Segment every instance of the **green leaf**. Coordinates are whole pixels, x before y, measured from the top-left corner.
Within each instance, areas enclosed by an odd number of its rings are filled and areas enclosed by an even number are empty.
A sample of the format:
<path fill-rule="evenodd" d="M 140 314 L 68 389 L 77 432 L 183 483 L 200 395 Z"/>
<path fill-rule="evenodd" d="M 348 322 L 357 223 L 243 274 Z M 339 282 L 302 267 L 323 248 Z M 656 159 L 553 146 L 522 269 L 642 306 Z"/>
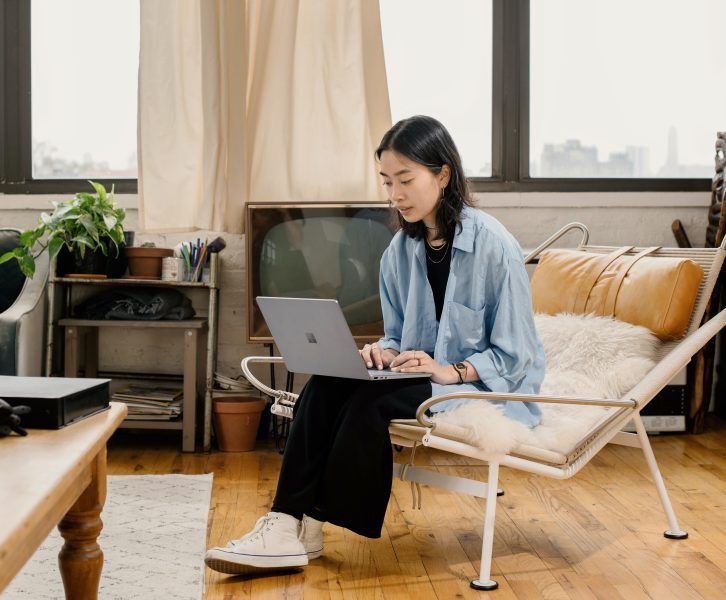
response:
<path fill-rule="evenodd" d="M 103 217 L 102 216 L 105 225 L 108 230 L 112 230 L 116 225 L 117 221 L 116 217 L 112 214 L 113 215 L 108 215 L 104 214 Z"/>
<path fill-rule="evenodd" d="M 61 237 L 55 237 L 50 239 L 48 243 L 48 247 L 49 255 L 51 259 L 55 257 L 59 252 L 65 243 Z"/>
<path fill-rule="evenodd" d="M 78 220 L 80 224 L 84 227 L 90 236 L 98 242 L 98 229 L 93 221 L 90 216 L 86 215 L 81 215 Z"/>
<path fill-rule="evenodd" d="M 34 258 L 30 255 L 26 255 L 19 260 L 19 264 L 21 271 L 27 278 L 32 279 L 34 275 L 36 266 Z"/>
<path fill-rule="evenodd" d="M 69 212 L 73 211 L 76 207 L 71 203 L 63 204 L 59 204 L 52 216 L 53 219 L 57 221 L 65 217 Z"/>
<path fill-rule="evenodd" d="M 105 202 L 107 196 L 105 188 L 102 184 L 92 181 L 89 180 L 89 183 L 93 186 L 102 202 Z"/>
<path fill-rule="evenodd" d="M 39 233 L 34 230 L 29 230 L 21 233 L 20 238 L 20 243 L 24 246 L 30 248 L 34 245 L 38 238 L 42 233 L 42 229 Z"/>
<path fill-rule="evenodd" d="M 4 254 L 0 256 L 0 265 L 13 259 L 16 258 L 14 251 L 9 251 L 4 253 Z"/>
<path fill-rule="evenodd" d="M 79 235 L 72 238 L 71 242 L 78 245 L 83 247 L 94 248 L 94 245 L 92 239 L 86 235 Z"/>
<path fill-rule="evenodd" d="M 124 241 L 124 233 L 122 227 L 118 226 L 109 232 L 109 235 L 114 244 L 118 245 Z"/>

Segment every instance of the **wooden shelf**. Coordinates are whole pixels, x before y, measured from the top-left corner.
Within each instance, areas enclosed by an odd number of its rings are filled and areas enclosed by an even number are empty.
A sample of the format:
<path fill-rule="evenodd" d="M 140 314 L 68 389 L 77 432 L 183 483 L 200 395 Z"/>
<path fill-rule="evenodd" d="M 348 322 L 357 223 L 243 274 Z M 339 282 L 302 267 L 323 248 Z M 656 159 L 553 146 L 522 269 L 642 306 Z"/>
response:
<path fill-rule="evenodd" d="M 80 365 L 80 357 L 85 349 L 85 375 L 91 377 L 98 376 L 98 347 L 99 329 L 106 328 L 174 330 L 183 336 L 183 344 L 174 344 L 173 349 L 183 349 L 183 373 L 182 378 L 184 390 L 182 416 L 172 421 L 152 420 L 126 420 L 122 423 L 121 428 L 182 430 L 182 451 L 195 451 L 198 358 L 201 353 L 201 340 L 206 329 L 206 371 L 204 379 L 204 416 L 202 440 L 204 451 L 209 451 L 211 443 L 212 390 L 216 360 L 219 279 L 220 259 L 218 253 L 210 254 L 210 276 L 208 282 L 169 281 L 125 278 L 105 279 L 78 277 L 57 277 L 52 275 L 49 279 L 47 332 L 46 376 L 54 375 L 54 344 L 56 327 L 64 328 L 63 359 L 64 363 L 63 370 L 66 376 L 77 376 Z M 132 286 L 158 287 L 183 290 L 199 289 L 208 291 L 207 316 L 183 320 L 105 320 L 72 318 L 73 290 L 76 286 L 96 286 L 121 288 Z M 130 374 L 133 379 L 144 379 L 143 374 Z M 56 290 L 63 293 L 58 294 L 59 305 L 56 306 Z M 51 266 L 51 273 L 55 273 L 55 262 Z"/>
<path fill-rule="evenodd" d="M 126 286 L 130 285 L 139 286 L 171 287 L 204 288 L 208 288 L 212 287 L 211 282 L 171 281 L 157 279 L 108 278 L 103 279 L 78 277 L 59 277 L 53 276 L 49 280 L 54 283 L 75 284 L 86 284 L 108 286 Z"/>
<path fill-rule="evenodd" d="M 202 317 L 193 317 L 195 318 L 184 320 L 96 320 L 76 318 L 63 318 L 58 321 L 59 326 L 94 327 L 112 327 L 135 328 L 153 328 L 176 329 L 204 329 L 207 324 L 207 319 Z"/>

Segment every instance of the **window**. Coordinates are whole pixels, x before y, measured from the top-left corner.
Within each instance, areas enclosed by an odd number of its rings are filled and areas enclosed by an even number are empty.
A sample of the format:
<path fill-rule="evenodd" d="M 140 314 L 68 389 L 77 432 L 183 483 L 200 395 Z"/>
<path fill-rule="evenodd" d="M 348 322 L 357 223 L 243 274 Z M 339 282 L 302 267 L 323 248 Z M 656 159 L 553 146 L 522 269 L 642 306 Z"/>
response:
<path fill-rule="evenodd" d="M 32 178 L 40 179 L 137 178 L 136 151 L 137 86 L 139 45 L 139 0 L 31 0 Z"/>
<path fill-rule="evenodd" d="M 687 3 L 665 3 L 654 0 L 530 0 L 530 109 L 529 168 L 531 177 L 564 178 L 710 178 L 713 174 L 713 149 L 717 130 L 726 126 L 726 117 L 723 109 L 726 90 L 722 54 L 722 25 L 726 18 L 724 0 L 692 0 Z"/>
<path fill-rule="evenodd" d="M 446 126 L 457 144 L 467 177 L 491 177 L 492 171 L 492 0 L 458 0 L 454 3 L 440 0 L 380 0 L 381 24 L 392 117 L 393 122 L 417 114 L 425 114 L 436 118 Z"/>
<path fill-rule="evenodd" d="M 77 192 L 90 177 L 109 186 L 113 184 L 117 192 L 135 192 L 137 188 L 136 147 L 136 116 L 140 18 L 139 0 L 4 0 L 0 5 L 0 174 L 0 193 L 50 193 Z"/>
<path fill-rule="evenodd" d="M 716 133 L 726 127 L 722 106 L 726 91 L 719 26 L 726 21 L 726 1 L 706 0 L 672 3 L 648 0 L 378 0 L 393 122 L 415 114 L 428 114 L 441 120 L 453 134 L 474 191 L 709 191 Z M 136 108 L 139 43 L 139 0 L 1 0 L 0 15 L 0 193 L 76 192 L 85 179 L 94 178 L 123 192 L 136 192 Z"/>

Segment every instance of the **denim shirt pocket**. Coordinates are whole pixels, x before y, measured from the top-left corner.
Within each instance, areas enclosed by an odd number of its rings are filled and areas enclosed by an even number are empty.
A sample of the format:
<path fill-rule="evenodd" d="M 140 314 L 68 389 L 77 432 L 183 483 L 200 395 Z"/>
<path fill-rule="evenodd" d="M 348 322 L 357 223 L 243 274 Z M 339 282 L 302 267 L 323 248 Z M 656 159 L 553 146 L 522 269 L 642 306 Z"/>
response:
<path fill-rule="evenodd" d="M 449 328 L 446 347 L 449 360 L 461 360 L 475 353 L 482 352 L 488 345 L 486 340 L 485 309 L 475 310 L 451 300 L 449 307 L 448 322 Z"/>

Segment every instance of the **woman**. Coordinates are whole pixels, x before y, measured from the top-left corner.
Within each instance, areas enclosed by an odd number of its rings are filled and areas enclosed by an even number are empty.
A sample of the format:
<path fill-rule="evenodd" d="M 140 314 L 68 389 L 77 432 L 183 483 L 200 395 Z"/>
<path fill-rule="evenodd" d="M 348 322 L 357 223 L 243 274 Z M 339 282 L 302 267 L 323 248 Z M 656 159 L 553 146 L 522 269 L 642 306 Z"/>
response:
<path fill-rule="evenodd" d="M 322 524 L 325 520 L 368 537 L 379 538 L 391 489 L 392 454 L 387 424 L 393 419 L 414 417 L 419 404 L 433 395 L 446 392 L 480 390 L 537 394 L 544 372 L 544 354 L 533 324 L 529 283 L 518 244 L 497 220 L 472 207 L 458 151 L 446 129 L 432 117 L 418 116 L 398 122 L 384 136 L 376 152 L 392 207 L 397 211 L 400 228 L 381 259 L 380 286 L 385 336 L 376 343 L 364 346 L 360 355 L 369 368 L 390 368 L 395 371 L 431 373 L 430 378 L 380 381 L 363 381 L 313 376 L 299 395 L 272 508 L 245 537 L 208 551 L 205 561 L 213 570 L 234 574 L 304 565 L 322 553 Z M 503 405 L 503 413 L 532 427 L 539 422 L 538 406 L 514 402 Z M 466 400 L 453 400 L 437 405 L 436 410 L 448 409 Z"/>

